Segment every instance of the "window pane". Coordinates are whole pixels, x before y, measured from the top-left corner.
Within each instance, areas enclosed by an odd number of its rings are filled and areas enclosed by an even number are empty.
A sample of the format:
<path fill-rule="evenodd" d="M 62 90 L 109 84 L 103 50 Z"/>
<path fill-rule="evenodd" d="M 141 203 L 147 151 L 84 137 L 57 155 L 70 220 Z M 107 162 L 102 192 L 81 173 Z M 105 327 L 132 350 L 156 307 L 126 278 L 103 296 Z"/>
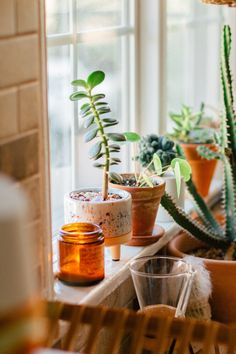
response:
<path fill-rule="evenodd" d="M 91 30 L 103 28 L 108 27 L 118 26 L 122 24 L 122 5 L 124 0 L 105 0 L 101 1 L 93 0 L 77 0 L 78 22 L 77 31 Z"/>
<path fill-rule="evenodd" d="M 204 102 L 208 105 L 218 109 L 220 102 L 220 77 L 219 73 L 220 51 L 220 34 L 223 21 L 223 12 L 221 7 L 207 6 L 194 0 L 188 0 L 188 6 L 182 6 L 187 3 L 180 0 L 168 0 L 167 5 L 167 21 L 168 25 L 167 40 L 167 95 L 168 111 L 179 110 L 182 103 L 192 106 L 195 109 L 199 109 L 200 103 Z"/>
<path fill-rule="evenodd" d="M 68 46 L 48 48 L 48 83 L 49 89 L 48 93 L 50 133 L 51 170 L 51 192 L 52 210 L 53 230 L 56 230 L 60 226 L 63 221 L 63 199 L 64 193 L 69 191 L 72 187 L 71 178 L 72 180 L 71 153 L 71 134 L 72 106 L 68 98 L 71 91 L 70 83 L 71 79 L 70 68 L 70 47 Z"/>
<path fill-rule="evenodd" d="M 69 0 L 47 0 L 46 3 L 47 21 L 47 34 L 53 34 L 64 33 L 69 32 Z"/>

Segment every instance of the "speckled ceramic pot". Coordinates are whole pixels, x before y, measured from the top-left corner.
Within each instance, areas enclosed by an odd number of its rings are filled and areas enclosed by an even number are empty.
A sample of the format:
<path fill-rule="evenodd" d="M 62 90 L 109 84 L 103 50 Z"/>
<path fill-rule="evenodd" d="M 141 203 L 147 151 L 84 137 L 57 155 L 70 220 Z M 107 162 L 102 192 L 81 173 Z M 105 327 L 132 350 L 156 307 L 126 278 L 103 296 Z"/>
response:
<path fill-rule="evenodd" d="M 116 189 L 110 189 L 109 193 L 118 194 L 122 199 L 110 200 L 100 202 L 82 201 L 71 198 L 70 194 L 66 195 L 64 200 L 65 212 L 65 223 L 78 222 L 89 222 L 97 224 L 102 228 L 105 239 L 105 245 L 113 247 L 127 242 L 131 237 L 131 232 L 132 228 L 131 221 L 131 196 L 128 192 Z M 120 251 L 119 247 L 112 248 L 112 256 L 113 260 L 120 260 Z M 83 192 L 88 191 L 99 192 L 99 188 L 84 188 L 75 192 Z"/>

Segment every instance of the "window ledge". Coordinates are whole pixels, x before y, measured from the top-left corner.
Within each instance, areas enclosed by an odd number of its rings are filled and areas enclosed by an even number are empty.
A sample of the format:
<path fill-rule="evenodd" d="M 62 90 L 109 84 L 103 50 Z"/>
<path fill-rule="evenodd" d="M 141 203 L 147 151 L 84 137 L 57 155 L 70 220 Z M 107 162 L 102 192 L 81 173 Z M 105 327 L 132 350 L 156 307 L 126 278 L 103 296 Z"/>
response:
<path fill-rule="evenodd" d="M 130 275 L 129 264 L 133 259 L 138 257 L 155 255 L 160 249 L 166 245 L 169 241 L 180 229 L 176 223 L 173 222 L 169 223 L 159 223 L 165 230 L 165 235 L 158 241 L 150 246 L 140 247 L 129 246 L 121 245 L 121 260 L 117 262 L 112 261 L 109 249 L 105 248 L 105 279 L 96 285 L 88 287 L 79 287 L 67 286 L 57 279 L 55 281 L 54 288 L 56 300 L 76 304 L 80 304 L 84 303 L 92 305 L 98 305 L 100 304 L 114 306 L 127 306 L 128 302 L 134 298 L 134 291 Z M 222 183 L 218 180 L 213 180 L 208 202 L 210 206 L 218 201 L 222 187 Z M 193 208 L 190 199 L 186 198 L 185 209 L 189 213 Z M 125 292 L 121 290 L 125 288 Z"/>

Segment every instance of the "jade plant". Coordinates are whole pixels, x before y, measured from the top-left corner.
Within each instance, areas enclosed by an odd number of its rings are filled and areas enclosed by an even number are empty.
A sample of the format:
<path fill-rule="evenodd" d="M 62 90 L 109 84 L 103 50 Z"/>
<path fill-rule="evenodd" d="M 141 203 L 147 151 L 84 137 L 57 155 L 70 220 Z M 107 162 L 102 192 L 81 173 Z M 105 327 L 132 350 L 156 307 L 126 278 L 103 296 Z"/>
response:
<path fill-rule="evenodd" d="M 138 173 L 135 171 L 132 177 L 128 180 L 124 179 L 123 176 L 117 173 L 113 172 L 110 173 L 110 182 L 124 185 L 128 183 L 129 187 L 131 181 L 131 186 L 140 187 L 149 187 L 153 188 L 155 185 L 155 176 L 162 176 L 167 170 L 171 170 L 174 173 L 176 181 L 177 193 L 180 196 L 181 180 L 182 177 L 185 181 L 188 181 L 191 175 L 191 168 L 188 162 L 181 156 L 181 158 L 177 157 L 177 153 L 172 150 L 174 143 L 167 138 L 163 137 L 159 137 L 153 134 L 146 137 L 141 138 L 137 133 L 124 133 L 126 139 L 130 142 L 136 143 L 139 142 L 139 152 L 138 157 L 134 157 L 134 160 L 139 160 L 144 168 L 142 171 Z M 144 156 L 143 156 L 142 152 L 144 152 L 143 144 L 145 144 L 145 150 L 147 147 L 147 141 L 152 144 L 151 149 L 149 145 L 148 157 L 143 161 Z M 171 156 L 168 156 L 168 160 L 163 158 L 162 150 L 157 148 L 164 147 L 166 152 L 168 147 L 171 151 Z M 157 143 L 157 145 L 152 143 Z M 155 149 L 157 150 L 155 153 Z"/>
<path fill-rule="evenodd" d="M 80 116 L 84 121 L 83 125 L 87 131 L 84 137 L 85 142 L 89 142 L 93 140 L 96 140 L 89 151 L 89 158 L 95 161 L 93 165 L 95 167 L 103 169 L 103 176 L 102 195 L 104 201 L 108 198 L 108 177 L 110 166 L 119 164 L 121 160 L 113 155 L 120 152 L 120 142 L 126 141 L 126 138 L 124 134 L 108 132 L 109 128 L 114 126 L 119 123 L 116 119 L 103 116 L 111 112 L 111 110 L 107 102 L 104 102 L 105 94 L 101 93 L 95 93 L 94 90 L 97 86 L 103 82 L 105 78 L 105 73 L 102 71 L 95 71 L 90 74 L 86 80 L 79 79 L 72 81 L 72 86 L 82 88 L 82 89 L 71 94 L 69 98 L 73 101 L 78 101 L 80 100 L 87 101 L 80 106 Z"/>
<path fill-rule="evenodd" d="M 219 225 L 210 211 L 205 202 L 197 192 L 191 178 L 186 183 L 188 189 L 192 196 L 202 223 L 194 220 L 182 210 L 178 208 L 170 196 L 166 194 L 162 197 L 161 204 L 170 214 L 177 223 L 191 235 L 207 244 L 211 247 L 217 247 L 223 249 L 225 253 L 225 259 L 236 259 L 236 117 L 234 109 L 234 102 L 232 84 L 232 77 L 230 69 L 231 33 L 230 27 L 225 25 L 223 29 L 222 38 L 221 63 L 221 80 L 223 93 L 224 107 L 224 114 L 221 119 L 221 137 L 218 141 L 219 146 L 218 151 L 214 152 L 203 146 L 198 148 L 199 153 L 205 158 L 209 159 L 217 159 L 222 162 L 224 169 L 223 204 L 225 223 L 223 226 Z M 178 146 L 179 154 L 183 154 L 182 150 Z"/>
<path fill-rule="evenodd" d="M 206 104 L 202 103 L 198 112 L 193 112 L 191 108 L 186 105 L 182 105 L 181 112 L 179 113 L 170 113 L 169 115 L 171 119 L 175 125 L 173 128 L 173 133 L 169 136 L 176 141 L 183 143 L 206 144 L 214 142 L 214 129 L 207 127 L 203 127 L 203 121 L 207 119 L 205 115 L 205 105 Z"/>

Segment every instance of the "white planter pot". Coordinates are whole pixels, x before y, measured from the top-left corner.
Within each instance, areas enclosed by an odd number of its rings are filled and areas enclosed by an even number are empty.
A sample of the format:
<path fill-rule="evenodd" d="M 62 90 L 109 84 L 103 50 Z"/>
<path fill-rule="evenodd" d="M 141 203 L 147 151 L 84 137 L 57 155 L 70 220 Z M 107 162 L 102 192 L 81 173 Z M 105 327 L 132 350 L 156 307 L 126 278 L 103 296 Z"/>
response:
<path fill-rule="evenodd" d="M 174 200 L 178 206 L 184 209 L 185 199 L 185 184 L 183 178 L 181 181 L 181 189 L 179 198 L 177 195 L 176 181 L 174 175 L 168 175 L 166 176 L 162 176 L 162 177 L 165 181 L 166 185 L 165 190 Z M 171 222 L 174 220 L 173 219 L 164 208 L 160 205 L 158 212 L 157 219 L 158 222 Z"/>
<path fill-rule="evenodd" d="M 102 228 L 105 239 L 105 246 L 112 246 L 112 256 L 113 260 L 120 260 L 120 245 L 127 242 L 131 237 L 131 232 L 132 228 L 131 221 L 131 195 L 126 191 L 115 189 L 110 189 L 109 193 L 118 194 L 122 199 L 110 200 L 100 202 L 82 201 L 71 198 L 69 193 L 64 197 L 65 217 L 65 223 L 82 222 L 89 222 L 97 224 Z M 85 188 L 75 191 L 78 192 L 93 191 L 97 192 L 101 191 L 97 188 Z"/>

